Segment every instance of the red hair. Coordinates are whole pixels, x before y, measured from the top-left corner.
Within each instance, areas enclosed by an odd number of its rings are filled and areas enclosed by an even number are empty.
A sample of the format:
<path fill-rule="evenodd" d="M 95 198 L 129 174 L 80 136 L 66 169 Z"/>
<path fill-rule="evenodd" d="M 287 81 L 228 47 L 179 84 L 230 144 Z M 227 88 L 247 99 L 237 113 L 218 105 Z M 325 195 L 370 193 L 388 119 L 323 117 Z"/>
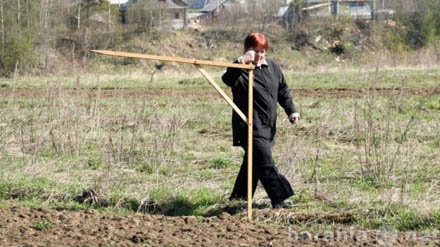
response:
<path fill-rule="evenodd" d="M 244 42 L 244 50 L 245 52 L 252 48 L 264 50 L 267 50 L 268 48 L 268 42 L 264 34 L 258 32 L 254 32 L 248 34 Z"/>

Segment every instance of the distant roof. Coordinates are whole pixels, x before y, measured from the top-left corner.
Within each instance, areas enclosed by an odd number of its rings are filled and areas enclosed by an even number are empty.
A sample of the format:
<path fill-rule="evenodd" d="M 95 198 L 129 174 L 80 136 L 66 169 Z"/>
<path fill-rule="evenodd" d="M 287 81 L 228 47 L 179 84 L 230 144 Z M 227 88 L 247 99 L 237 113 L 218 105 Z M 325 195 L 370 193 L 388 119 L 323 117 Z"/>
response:
<path fill-rule="evenodd" d="M 314 3 L 319 3 L 328 2 L 328 0 L 308 0 L 307 3 L 312 4 L 310 3 L 316 4 Z"/>
<path fill-rule="evenodd" d="M 199 11 L 204 12 L 212 12 L 216 9 L 221 5 L 230 0 L 212 0 Z"/>
<path fill-rule="evenodd" d="M 110 0 L 110 4 L 124 4 L 128 2 L 128 0 Z"/>
<path fill-rule="evenodd" d="M 178 8 L 188 8 L 189 5 L 183 0 L 160 0 L 158 1 L 166 2 L 169 8 L 177 9 Z"/>
<path fill-rule="evenodd" d="M 290 6 L 286 5 L 288 6 L 281 6 L 278 10 L 278 16 L 280 17 L 284 16 L 287 12 L 289 10 Z"/>
<path fill-rule="evenodd" d="M 305 7 L 301 10 L 311 10 L 323 7 L 326 7 L 331 5 L 331 3 L 320 3 L 322 4 L 318 4 L 307 7 Z"/>
<path fill-rule="evenodd" d="M 188 8 L 188 4 L 183 0 L 157 0 L 159 3 L 166 4 L 166 6 L 170 9 L 181 9 Z M 129 6 L 131 6 L 137 3 L 139 1 L 137 0 L 111 0 L 114 1 L 123 1 L 126 3 L 122 3 L 120 7 L 120 10 L 123 11 L 127 10 Z M 115 3 L 118 4 L 120 3 Z"/>
<path fill-rule="evenodd" d="M 186 0 L 187 4 L 188 2 L 189 8 L 195 9 L 199 9 L 203 8 L 205 4 L 205 0 Z"/>

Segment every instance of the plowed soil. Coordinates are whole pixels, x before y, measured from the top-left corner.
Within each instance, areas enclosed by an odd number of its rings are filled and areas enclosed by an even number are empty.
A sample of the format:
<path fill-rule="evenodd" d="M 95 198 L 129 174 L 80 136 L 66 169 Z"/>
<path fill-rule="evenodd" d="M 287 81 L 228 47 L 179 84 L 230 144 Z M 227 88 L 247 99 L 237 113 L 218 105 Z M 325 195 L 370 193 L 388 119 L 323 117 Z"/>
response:
<path fill-rule="evenodd" d="M 154 215 L 137 213 L 121 215 L 99 212 L 95 210 L 71 211 L 62 208 L 54 209 L 39 208 L 35 209 L 10 202 L 2 201 L 0 211 L 0 246 L 426 246 L 438 246 L 438 236 L 422 236 L 418 233 L 400 232 L 384 230 L 374 231 L 355 229 L 344 230 L 340 229 L 321 231 L 307 231 L 294 224 L 283 226 L 276 226 L 262 223 L 265 217 L 287 217 L 305 220 L 316 220 L 316 216 L 295 214 L 293 209 L 264 209 L 254 210 L 254 222 L 248 222 L 245 210 L 234 215 L 223 213 L 218 216 L 207 217 Z"/>
<path fill-rule="evenodd" d="M 362 96 L 369 92 L 371 92 L 377 95 L 389 95 L 402 93 L 403 94 L 409 94 L 423 96 L 440 94 L 440 87 L 434 88 L 406 88 L 401 90 L 390 88 L 373 88 L 365 89 L 343 88 L 320 88 L 314 89 L 306 88 L 292 89 L 294 96 L 309 97 L 357 97 Z M 217 95 L 216 90 L 196 89 L 169 90 L 165 89 L 99 89 L 99 93 L 101 97 L 113 97 L 117 96 L 136 97 L 140 97 L 148 95 L 178 95 L 180 94 L 189 96 L 204 95 Z M 47 90 L 43 89 L 2 89 L 0 92 L 0 96 L 5 97 L 42 97 L 48 94 Z M 62 94 L 78 94 L 79 92 L 98 93 L 98 89 L 83 89 L 77 90 L 71 89 L 73 90 L 62 90 Z"/>

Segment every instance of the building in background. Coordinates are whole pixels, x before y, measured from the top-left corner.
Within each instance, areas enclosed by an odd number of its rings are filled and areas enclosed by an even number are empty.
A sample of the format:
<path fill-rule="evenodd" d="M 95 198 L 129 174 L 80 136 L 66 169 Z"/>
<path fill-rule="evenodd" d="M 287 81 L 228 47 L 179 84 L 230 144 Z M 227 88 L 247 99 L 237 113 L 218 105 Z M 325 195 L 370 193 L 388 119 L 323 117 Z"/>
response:
<path fill-rule="evenodd" d="M 301 4 L 297 4 L 293 1 L 289 1 L 283 6 L 281 6 L 278 12 L 278 18 L 283 22 L 290 25 L 294 24 L 302 19 L 309 17 L 333 17 L 338 18 L 344 16 L 359 19 L 374 19 L 378 15 L 385 15 L 390 16 L 396 13 L 395 11 L 387 9 L 383 11 L 383 6 L 379 9 L 377 9 L 377 0 L 304 0 Z M 384 5 L 383 0 L 381 5 Z"/>
<path fill-rule="evenodd" d="M 155 23 L 162 27 L 166 25 L 170 26 L 175 29 L 179 29 L 184 28 L 188 22 L 187 10 L 189 6 L 187 2 L 183 0 L 157 0 L 157 5 L 159 7 L 163 20 L 159 20 L 159 23 Z M 113 0 L 109 3 L 119 5 L 119 10 L 121 14 L 121 19 L 122 23 L 127 23 L 127 19 L 126 12 L 129 8 L 135 8 L 139 1 L 137 0 Z"/>

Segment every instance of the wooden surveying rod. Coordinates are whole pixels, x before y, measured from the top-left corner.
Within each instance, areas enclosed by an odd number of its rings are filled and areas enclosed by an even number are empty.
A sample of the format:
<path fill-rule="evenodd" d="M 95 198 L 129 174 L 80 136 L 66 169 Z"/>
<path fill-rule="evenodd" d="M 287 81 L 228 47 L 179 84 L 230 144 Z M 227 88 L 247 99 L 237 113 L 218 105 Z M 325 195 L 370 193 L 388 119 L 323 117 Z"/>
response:
<path fill-rule="evenodd" d="M 247 201 L 247 210 L 248 220 L 252 221 L 252 194 L 253 152 L 253 78 L 253 74 L 254 66 L 251 64 L 244 64 L 221 62 L 206 60 L 199 60 L 186 58 L 165 56 L 161 56 L 145 54 L 133 53 L 116 51 L 102 50 L 91 50 L 91 52 L 105 55 L 121 57 L 125 57 L 141 59 L 165 61 L 172 62 L 193 64 L 211 84 L 226 101 L 230 104 L 233 109 L 248 125 L 248 139 L 247 154 L 248 152 L 247 161 L 248 165 Z M 202 65 L 247 69 L 249 73 L 248 92 L 248 116 L 245 115 L 219 86 L 202 67 Z"/>

